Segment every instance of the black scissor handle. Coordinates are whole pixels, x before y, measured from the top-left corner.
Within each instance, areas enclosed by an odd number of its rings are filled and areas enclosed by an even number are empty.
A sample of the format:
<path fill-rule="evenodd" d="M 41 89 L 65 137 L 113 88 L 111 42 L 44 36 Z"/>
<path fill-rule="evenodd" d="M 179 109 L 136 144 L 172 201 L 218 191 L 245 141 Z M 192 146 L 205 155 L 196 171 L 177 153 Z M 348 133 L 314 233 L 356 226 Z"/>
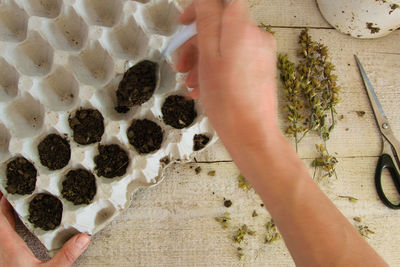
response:
<path fill-rule="evenodd" d="M 392 209 L 400 209 L 400 203 L 396 204 L 394 204 L 390 201 L 389 201 L 384 192 L 382 186 L 382 173 L 385 168 L 389 170 L 390 173 L 395 186 L 399 194 L 400 194 L 400 175 L 396 168 L 395 164 L 393 161 L 392 157 L 387 154 L 383 154 L 379 159 L 377 166 L 375 177 L 375 183 L 377 191 L 378 194 L 382 202 L 388 207 Z"/>

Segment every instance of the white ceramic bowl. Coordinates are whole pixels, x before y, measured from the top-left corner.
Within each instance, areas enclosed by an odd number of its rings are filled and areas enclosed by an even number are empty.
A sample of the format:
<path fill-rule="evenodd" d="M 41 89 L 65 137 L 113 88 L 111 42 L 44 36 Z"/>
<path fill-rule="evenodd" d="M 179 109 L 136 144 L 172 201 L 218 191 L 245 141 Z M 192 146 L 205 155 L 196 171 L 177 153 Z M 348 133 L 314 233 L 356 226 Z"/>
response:
<path fill-rule="evenodd" d="M 400 27 L 400 0 L 327 0 L 316 0 L 320 10 L 325 19 L 334 27 L 341 32 L 357 38 L 375 38 L 382 37 L 392 32 Z"/>

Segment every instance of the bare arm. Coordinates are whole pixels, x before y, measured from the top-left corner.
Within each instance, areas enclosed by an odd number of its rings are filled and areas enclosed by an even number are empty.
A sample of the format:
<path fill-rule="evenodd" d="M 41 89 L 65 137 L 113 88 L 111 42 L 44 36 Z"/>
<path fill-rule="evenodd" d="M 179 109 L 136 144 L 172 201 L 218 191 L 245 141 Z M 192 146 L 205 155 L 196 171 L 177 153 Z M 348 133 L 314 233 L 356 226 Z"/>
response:
<path fill-rule="evenodd" d="M 182 21 L 186 24 L 196 19 L 198 27 L 198 36 L 190 41 L 182 48 L 178 68 L 181 72 L 188 72 L 187 86 L 194 89 L 191 93 L 193 97 L 200 98 L 210 119 L 235 162 L 263 200 L 277 225 L 293 258 L 298 266 L 387 266 L 380 257 L 366 242 L 356 230 L 323 193 L 310 177 L 307 169 L 278 129 L 276 116 L 275 75 L 275 42 L 272 36 L 258 29 L 250 19 L 250 12 L 245 0 L 236 0 L 230 5 L 223 4 L 223 0 L 196 0 L 182 16 Z"/>

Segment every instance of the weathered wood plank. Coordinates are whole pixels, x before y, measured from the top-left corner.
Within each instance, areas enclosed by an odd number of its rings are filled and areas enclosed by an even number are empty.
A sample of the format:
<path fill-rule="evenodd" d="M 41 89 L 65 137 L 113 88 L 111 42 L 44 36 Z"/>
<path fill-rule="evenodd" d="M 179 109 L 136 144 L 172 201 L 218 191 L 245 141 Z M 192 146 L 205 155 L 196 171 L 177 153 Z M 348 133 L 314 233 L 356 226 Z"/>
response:
<path fill-rule="evenodd" d="M 76 266 L 253 266 L 294 266 L 293 262 L 282 240 L 266 246 L 263 242 L 266 221 L 269 216 L 266 210 L 260 206 L 261 201 L 253 191 L 245 192 L 237 188 L 237 178 L 239 171 L 233 163 L 215 163 L 213 164 L 188 164 L 174 165 L 166 171 L 166 180 L 159 186 L 137 196 L 136 200 L 128 210 L 102 231 L 94 237 L 89 249 L 78 261 Z M 370 236 L 369 243 L 393 266 L 400 266 L 400 261 L 397 255 L 398 241 L 394 236 L 400 236 L 400 213 L 388 209 L 378 200 L 373 183 L 373 173 L 375 168 L 376 158 L 358 158 L 354 159 L 342 159 L 338 169 L 338 180 L 333 179 L 327 182 L 323 182 L 319 184 L 349 220 L 358 215 L 376 234 Z M 256 232 L 256 236 L 248 238 L 247 245 L 242 246 L 246 252 L 246 257 L 242 262 L 237 259 L 236 246 L 232 240 L 233 233 L 243 222 Z M 224 230 L 213 218 L 229 211 L 232 217 L 232 229 Z M 338 197 L 338 195 L 350 195 L 359 199 L 358 203 L 351 203 Z M 231 208 L 224 208 L 223 197 L 232 200 L 233 204 Z M 197 176 L 194 171 L 195 166 L 202 166 L 202 172 Z M 216 170 L 216 176 L 212 177 L 206 174 L 211 170 Z M 253 209 L 260 215 L 252 219 Z"/>
<path fill-rule="evenodd" d="M 389 119 L 396 136 L 400 139 L 400 120 L 398 116 L 400 97 L 400 55 L 399 50 L 400 30 L 387 37 L 375 40 L 358 40 L 331 30 L 313 29 L 309 31 L 315 40 L 319 40 L 329 47 L 333 62 L 336 66 L 340 84 L 342 88 L 341 96 L 342 102 L 338 107 L 338 114 L 344 115 L 344 119 L 338 122 L 328 146 L 332 152 L 336 152 L 341 157 L 366 157 L 377 156 L 381 149 L 381 140 L 358 69 L 355 64 L 353 55 L 358 54 L 377 92 L 378 96 Z M 292 59 L 296 60 L 297 39 L 301 29 L 276 28 L 276 37 L 278 44 L 278 51 L 288 53 Z M 229 156 L 220 145 L 215 145 L 196 159 L 206 161 L 229 160 Z M 315 157 L 314 144 L 321 141 L 316 135 L 305 138 L 299 146 L 299 155 L 303 158 L 310 158 Z M 281 83 L 279 82 L 278 96 L 279 102 L 279 116 L 281 128 L 284 129 L 285 114 L 282 110 L 284 105 Z M 355 111 L 366 111 L 365 116 L 359 117 Z"/>

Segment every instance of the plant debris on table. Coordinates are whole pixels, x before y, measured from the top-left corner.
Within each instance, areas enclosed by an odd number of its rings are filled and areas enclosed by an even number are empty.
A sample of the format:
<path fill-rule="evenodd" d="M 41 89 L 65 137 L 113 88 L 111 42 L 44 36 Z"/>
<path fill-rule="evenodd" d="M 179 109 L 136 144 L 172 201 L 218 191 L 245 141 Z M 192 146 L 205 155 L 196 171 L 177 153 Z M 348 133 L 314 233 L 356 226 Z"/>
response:
<path fill-rule="evenodd" d="M 70 145 L 67 139 L 60 136 L 56 134 L 50 134 L 41 141 L 38 146 L 38 151 L 41 164 L 51 170 L 58 170 L 64 168 L 68 163 L 70 159 L 71 155 L 71 150 Z"/>
<path fill-rule="evenodd" d="M 18 194 L 22 195 L 31 194 L 35 190 L 37 174 L 37 171 L 33 164 L 23 157 L 18 157 L 10 161 L 7 165 L 6 171 L 7 183 L 6 190 L 11 194 Z"/>
<path fill-rule="evenodd" d="M 193 144 L 193 149 L 194 151 L 198 151 L 206 147 L 207 144 L 209 143 L 210 139 L 207 135 L 201 134 L 196 134 L 193 139 L 194 145 Z"/>
<path fill-rule="evenodd" d="M 131 125 L 127 131 L 127 136 L 131 145 L 134 146 L 137 151 L 141 154 L 145 154 L 153 152 L 161 148 L 161 146 L 163 139 L 163 133 L 161 127 L 154 122 L 146 119 L 142 120 L 134 120 Z"/>
<path fill-rule="evenodd" d="M 281 235 L 279 233 L 275 224 L 272 219 L 271 220 L 267 222 L 266 226 L 267 230 L 267 233 L 265 239 L 265 243 L 267 243 L 269 244 L 278 240 L 281 239 Z"/>
<path fill-rule="evenodd" d="M 96 172 L 99 177 L 112 178 L 119 177 L 123 176 L 126 172 L 127 168 L 129 164 L 129 158 L 127 152 L 118 145 L 113 144 L 111 145 L 99 145 L 98 148 L 99 154 L 95 156 L 94 161 L 96 165 L 95 168 Z"/>
<path fill-rule="evenodd" d="M 339 198 L 346 199 L 350 202 L 355 203 L 359 200 L 358 199 L 354 197 L 350 196 L 338 196 Z"/>
<path fill-rule="evenodd" d="M 224 229 L 228 228 L 229 224 L 229 223 L 231 220 L 231 218 L 230 213 L 226 212 L 225 214 L 224 212 L 224 215 L 220 217 L 216 217 L 215 220 L 220 223 L 221 223 L 221 224 Z"/>
<path fill-rule="evenodd" d="M 209 177 L 210 176 L 215 176 L 216 175 L 216 171 L 214 170 L 212 170 L 207 173 Z"/>
<path fill-rule="evenodd" d="M 117 112 L 122 113 L 126 113 L 130 107 L 141 105 L 149 100 L 153 95 L 157 85 L 157 73 L 159 67 L 157 63 L 147 60 L 143 60 L 145 61 L 140 62 L 132 67 L 124 74 L 123 78 L 119 84 L 118 89 L 116 93 L 117 96 L 118 106 L 115 108 Z"/>
<path fill-rule="evenodd" d="M 67 173 L 66 178 L 62 183 L 62 196 L 69 201 L 75 204 L 73 205 L 89 204 L 93 199 L 97 191 L 96 184 L 95 176 L 90 172 L 84 169 L 75 169 L 77 170 L 72 170 Z"/>
<path fill-rule="evenodd" d="M 46 231 L 53 230 L 60 225 L 62 217 L 63 206 L 61 201 L 57 197 L 47 194 L 42 193 L 37 195 L 29 202 L 29 219 L 28 217 L 29 222 L 33 224 L 34 226 Z"/>
<path fill-rule="evenodd" d="M 246 191 L 250 190 L 252 188 L 250 184 L 248 183 L 247 182 L 245 178 L 241 173 L 238 178 L 238 187 L 243 190 Z"/>
<path fill-rule="evenodd" d="M 102 115 L 98 110 L 92 109 L 81 109 L 76 111 L 75 116 L 69 118 L 69 123 L 70 127 L 73 131 L 73 138 L 76 143 L 83 145 L 87 145 L 95 143 L 100 142 L 103 134 L 104 134 L 104 119 Z"/>
<path fill-rule="evenodd" d="M 167 98 L 162 106 L 161 110 L 163 115 L 163 119 L 166 124 L 171 126 L 177 129 L 182 129 L 187 127 L 191 125 L 197 116 L 197 112 L 195 111 L 195 107 L 194 100 L 189 99 L 185 99 L 185 97 L 177 95 L 172 95 Z"/>

